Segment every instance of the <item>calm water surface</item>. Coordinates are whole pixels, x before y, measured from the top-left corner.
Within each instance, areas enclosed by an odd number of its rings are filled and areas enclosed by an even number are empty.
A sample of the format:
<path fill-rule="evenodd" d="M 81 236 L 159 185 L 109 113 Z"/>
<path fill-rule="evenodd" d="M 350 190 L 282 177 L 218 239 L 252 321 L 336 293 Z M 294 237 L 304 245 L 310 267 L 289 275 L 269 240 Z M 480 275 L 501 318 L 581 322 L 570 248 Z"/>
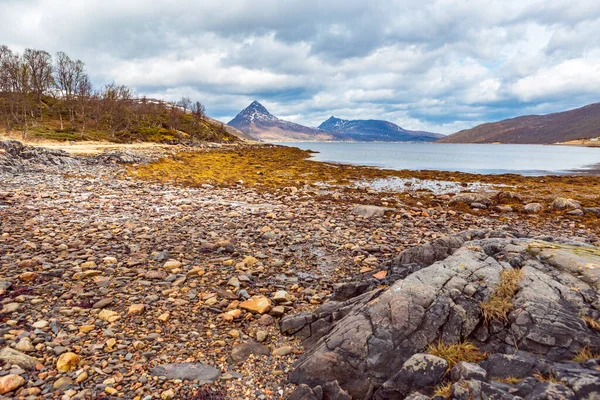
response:
<path fill-rule="evenodd" d="M 578 172 L 583 170 L 600 169 L 600 148 L 592 148 L 568 146 L 531 145 L 454 144 L 406 143 L 348 143 L 297 142 L 293 143 L 277 143 L 320 152 L 313 155 L 315 160 L 373 166 L 392 169 L 462 171 L 463 172 L 489 174 L 515 173 L 526 175 L 560 174 Z"/>

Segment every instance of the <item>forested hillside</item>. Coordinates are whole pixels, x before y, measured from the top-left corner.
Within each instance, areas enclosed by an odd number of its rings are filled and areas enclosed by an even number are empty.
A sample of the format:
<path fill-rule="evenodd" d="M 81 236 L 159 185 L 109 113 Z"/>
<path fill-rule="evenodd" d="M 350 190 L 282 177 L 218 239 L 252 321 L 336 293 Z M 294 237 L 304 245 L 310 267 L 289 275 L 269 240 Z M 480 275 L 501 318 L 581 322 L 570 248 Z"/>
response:
<path fill-rule="evenodd" d="M 113 83 L 97 88 L 93 86 L 82 61 L 71 59 L 66 53 L 58 52 L 54 58 L 47 51 L 27 49 L 21 54 L 15 53 L 6 46 L 0 46 L 0 131 L 19 132 L 25 138 L 37 138 L 61 140 L 105 140 L 119 142 L 144 141 L 167 142 L 190 141 L 206 141 L 229 142 L 238 141 L 238 137 L 228 132 L 223 125 L 206 117 L 204 105 L 185 97 L 176 103 L 136 96 L 131 88 Z"/>

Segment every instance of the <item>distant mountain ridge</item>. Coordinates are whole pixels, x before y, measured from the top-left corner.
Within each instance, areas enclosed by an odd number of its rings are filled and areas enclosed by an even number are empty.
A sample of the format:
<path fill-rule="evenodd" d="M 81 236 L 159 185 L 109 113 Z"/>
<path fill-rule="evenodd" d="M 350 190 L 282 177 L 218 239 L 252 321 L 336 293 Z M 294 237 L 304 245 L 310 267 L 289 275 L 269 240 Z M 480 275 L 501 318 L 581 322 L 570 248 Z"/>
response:
<path fill-rule="evenodd" d="M 280 119 L 271 114 L 264 106 L 257 101 L 253 101 L 250 105 L 243 110 L 233 119 L 228 124 L 257 139 L 265 141 L 329 141 L 340 140 L 337 136 L 329 132 L 307 127 L 302 125 Z"/>
<path fill-rule="evenodd" d="M 420 131 L 412 131 L 404 129 L 397 125 L 391 122 L 382 120 L 347 120 L 336 118 L 333 116 L 321 124 L 318 128 L 322 130 L 328 131 L 355 141 L 367 142 L 372 141 L 386 141 L 390 142 L 401 141 L 410 141 L 431 142 L 445 136 L 435 133 Z"/>
<path fill-rule="evenodd" d="M 254 101 L 227 124 L 259 140 L 268 141 L 355 141 L 363 142 L 378 141 L 422 141 L 431 142 L 443 137 L 443 135 L 428 132 L 412 131 L 406 130 L 391 122 L 379 120 L 345 120 L 333 117 L 324 122 L 317 128 L 312 128 L 280 119 L 273 115 L 258 101 Z"/>
<path fill-rule="evenodd" d="M 600 137 L 600 103 L 595 103 L 577 109 L 544 115 L 528 115 L 480 125 L 470 129 L 460 131 L 440 139 L 437 143 L 495 143 L 518 144 L 549 144 L 587 138 Z"/>

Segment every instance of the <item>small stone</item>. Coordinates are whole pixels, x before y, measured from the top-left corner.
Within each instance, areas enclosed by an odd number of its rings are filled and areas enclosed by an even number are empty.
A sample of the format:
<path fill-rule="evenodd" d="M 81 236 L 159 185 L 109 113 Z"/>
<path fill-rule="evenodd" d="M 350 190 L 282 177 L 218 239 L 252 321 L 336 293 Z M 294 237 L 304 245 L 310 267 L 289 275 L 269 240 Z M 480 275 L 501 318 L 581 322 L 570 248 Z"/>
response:
<path fill-rule="evenodd" d="M 263 342 L 265 341 L 267 337 L 267 333 L 261 330 L 260 330 L 256 332 L 256 340 L 259 342 Z"/>
<path fill-rule="evenodd" d="M 68 372 L 72 370 L 77 366 L 80 361 L 80 357 L 76 354 L 71 352 L 68 352 L 61 355 L 58 360 L 56 366 L 58 371 L 63 372 Z"/>
<path fill-rule="evenodd" d="M 144 304 L 133 304 L 129 307 L 128 314 L 129 315 L 135 315 L 143 313 L 145 306 Z"/>
<path fill-rule="evenodd" d="M 0 352 L 0 360 L 7 364 L 13 364 L 25 369 L 33 369 L 39 361 L 32 357 L 15 350 L 8 347 L 4 347 Z"/>
<path fill-rule="evenodd" d="M 73 380 L 69 377 L 63 376 L 58 379 L 54 382 L 53 387 L 55 389 L 64 389 L 72 385 L 73 384 Z"/>
<path fill-rule="evenodd" d="M 80 333 L 88 333 L 95 329 L 95 325 L 84 325 L 79 328 Z"/>
<path fill-rule="evenodd" d="M 168 260 L 163 266 L 164 269 L 171 270 L 179 268 L 182 266 L 182 263 L 176 260 Z"/>
<path fill-rule="evenodd" d="M 231 329 L 228 333 L 229 336 L 236 339 L 240 337 L 240 333 L 239 331 L 235 329 Z"/>
<path fill-rule="evenodd" d="M 15 345 L 16 350 L 24 352 L 30 352 L 35 350 L 35 349 L 31 342 L 29 338 L 23 338 Z"/>
<path fill-rule="evenodd" d="M 85 381 L 88 377 L 88 373 L 86 371 L 82 371 L 79 375 L 78 374 L 75 380 L 76 383 L 81 383 Z"/>
<path fill-rule="evenodd" d="M 100 300 L 93 304 L 93 308 L 98 309 L 104 308 L 105 307 L 111 304 L 115 300 L 111 297 L 109 297 Z"/>
<path fill-rule="evenodd" d="M 285 356 L 291 354 L 293 350 L 293 348 L 289 346 L 283 346 L 285 347 L 281 347 L 274 350 L 272 354 L 276 356 Z"/>
<path fill-rule="evenodd" d="M 273 302 L 278 303 L 286 302 L 291 301 L 291 296 L 284 290 L 279 290 L 281 291 L 277 291 L 272 298 Z"/>
<path fill-rule="evenodd" d="M 276 306 L 271 309 L 270 314 L 275 317 L 279 317 L 285 314 L 285 308 L 282 306 Z"/>
<path fill-rule="evenodd" d="M 10 374 L 0 378 L 0 394 L 2 395 L 13 391 L 19 388 L 25 384 L 25 379 L 18 375 L 14 374 Z"/>
<path fill-rule="evenodd" d="M 19 278 L 20 280 L 29 282 L 33 281 L 37 278 L 38 274 L 34 272 L 24 272 L 19 275 Z"/>
<path fill-rule="evenodd" d="M 31 326 L 37 329 L 41 329 L 45 328 L 49 326 L 49 322 L 45 320 L 40 320 L 36 322 Z"/>
<path fill-rule="evenodd" d="M 162 322 L 167 322 L 170 316 L 170 312 L 166 311 L 168 312 L 162 313 L 164 314 L 159 315 L 157 319 Z"/>
<path fill-rule="evenodd" d="M 117 312 L 110 310 L 104 309 L 98 314 L 98 318 L 108 322 L 113 322 L 119 319 L 120 317 Z"/>
<path fill-rule="evenodd" d="M 106 387 L 105 390 L 105 392 L 111 395 L 116 395 L 118 392 L 118 390 L 114 388 L 110 387 Z"/>
<path fill-rule="evenodd" d="M 175 398 L 175 394 L 173 390 L 172 389 L 168 389 L 168 390 L 162 392 L 161 395 L 160 394 L 162 400 L 171 400 Z"/>
<path fill-rule="evenodd" d="M 271 307 L 271 301 L 266 297 L 261 295 L 257 295 L 250 298 L 250 299 L 240 303 L 240 308 L 253 312 L 260 314 L 263 314 L 269 311 Z"/>
<path fill-rule="evenodd" d="M 8 303 L 3 306 L 4 307 L 0 310 L 0 314 L 6 314 L 15 312 L 20 310 L 21 308 L 21 304 L 19 303 Z"/>

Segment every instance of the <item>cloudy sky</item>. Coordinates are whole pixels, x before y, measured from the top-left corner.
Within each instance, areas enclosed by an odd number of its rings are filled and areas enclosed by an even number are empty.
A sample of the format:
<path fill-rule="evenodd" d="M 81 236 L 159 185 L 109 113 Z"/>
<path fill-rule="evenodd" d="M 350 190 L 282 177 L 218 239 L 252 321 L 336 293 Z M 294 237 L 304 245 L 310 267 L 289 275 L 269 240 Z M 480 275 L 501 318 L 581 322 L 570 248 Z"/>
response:
<path fill-rule="evenodd" d="M 138 94 L 173 100 L 186 95 L 205 104 L 209 115 L 227 121 L 255 99 L 261 101 L 274 115 L 314 127 L 330 116 L 352 119 L 376 118 L 393 121 L 405 128 L 450 133 L 485 122 L 530 113 L 550 113 L 600 101 L 600 1 L 596 0 L 343 0 L 201 0 L 0 0 L 0 42 L 19 52 L 28 47 L 44 49 L 52 53 L 60 50 L 84 61 L 96 86 L 113 81 L 133 87 Z"/>

